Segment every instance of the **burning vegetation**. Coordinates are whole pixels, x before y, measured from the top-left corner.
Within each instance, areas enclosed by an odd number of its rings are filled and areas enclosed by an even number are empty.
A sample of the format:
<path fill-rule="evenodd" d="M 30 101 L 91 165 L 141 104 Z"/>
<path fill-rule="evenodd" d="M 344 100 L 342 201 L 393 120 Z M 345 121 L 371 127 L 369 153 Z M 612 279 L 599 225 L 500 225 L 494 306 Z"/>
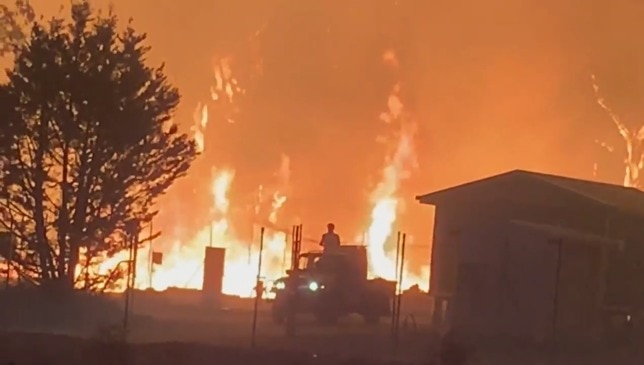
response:
<path fill-rule="evenodd" d="M 3 227 L 15 236 L 4 255 L 12 257 L 11 275 L 41 284 L 65 282 L 67 286 L 92 290 L 124 290 L 123 274 L 130 255 L 127 246 L 138 245 L 135 287 L 162 290 L 171 287 L 202 288 L 204 248 L 208 246 L 226 247 L 223 293 L 246 297 L 254 295 L 259 257 L 258 238 L 259 226 L 267 227 L 261 277 L 269 283 L 282 276 L 290 259 L 287 227 L 297 221 L 282 215 L 283 208 L 289 201 L 291 165 L 289 156 L 283 154 L 272 183 L 258 183 L 255 208 L 242 215 L 231 213 L 237 203 L 229 196 L 237 174 L 233 167 L 215 166 L 204 160 L 208 142 L 208 127 L 214 108 L 218 119 L 234 124 L 243 111 L 238 100 L 246 91 L 235 78 L 232 56 L 214 60 L 210 101 L 196 106 L 191 141 L 172 124 L 172 116 L 179 100 L 177 91 L 167 83 L 162 68 L 153 69 L 143 65 L 142 60 L 149 48 L 141 44 L 146 39 L 130 27 L 118 34 L 115 15 L 93 15 L 88 3 L 72 5 L 71 23 L 60 17 L 47 24 L 34 22 L 29 37 L 13 29 L 11 49 L 17 59 L 8 84 L 2 90 L 3 103 L 10 122 L 2 134 L 5 173 L 3 177 L 7 203 L 3 207 Z M 395 251 L 389 248 L 399 214 L 402 210 L 401 184 L 417 166 L 414 145 L 416 126 L 412 113 L 405 108 L 401 95 L 402 83 L 395 82 L 380 118 L 393 133 L 381 138 L 388 150 L 378 183 L 370 195 L 371 212 L 368 226 L 354 228 L 356 237 L 368 247 L 370 276 L 395 280 Z M 157 199 L 177 178 L 184 175 L 195 157 L 211 169 L 209 224 L 195 232 L 180 235 L 161 235 L 156 229 L 172 233 L 172 227 L 155 227 L 152 222 L 158 208 Z M 402 287 L 416 285 L 427 290 L 429 268 L 423 268 L 420 275 L 409 272 L 404 275 Z M 400 66 L 395 50 L 385 50 L 381 58 L 395 76 Z M 253 228 L 252 234 L 236 232 L 234 219 L 248 221 Z M 35 80 L 38 76 L 48 79 L 43 90 Z M 28 15 L 34 12 L 20 2 L 21 12 Z M 10 20 L 17 15 L 4 9 Z M 311 245 L 317 246 L 317 239 L 308 239 Z"/>
<path fill-rule="evenodd" d="M 159 244 L 147 245 L 140 250 L 136 287 L 143 289 L 151 287 L 158 291 L 173 287 L 200 289 L 202 285 L 204 248 L 209 245 L 226 248 L 223 289 L 224 294 L 246 297 L 254 295 L 259 257 L 259 225 L 254 223 L 251 241 L 240 239 L 234 230 L 229 217 L 230 207 L 236 203 L 228 198 L 231 187 L 235 180 L 235 170 L 228 168 L 213 168 L 211 190 L 212 222 L 192 236 L 179 238 L 168 244 L 165 237 L 158 238 Z M 395 225 L 403 204 L 400 188 L 401 182 L 410 177 L 417 164 L 414 148 L 416 126 L 412 115 L 405 108 L 400 95 L 402 84 L 395 83 L 386 102 L 386 109 L 380 116 L 381 122 L 391 125 L 395 132 L 390 136 L 386 136 L 382 139 L 388 145 L 390 152 L 385 159 L 379 182 L 370 196 L 372 205 L 369 225 L 357 231 L 355 236 L 368 247 L 370 276 L 396 280 L 395 250 L 387 245 L 394 235 Z M 291 260 L 287 228 L 290 222 L 280 218 L 280 211 L 288 201 L 290 165 L 288 156 L 283 155 L 276 173 L 277 183 L 271 190 L 260 184 L 257 189 L 257 203 L 252 213 L 256 222 L 263 222 L 267 228 L 260 277 L 270 283 L 283 275 Z M 224 101 L 230 105 L 234 103 L 236 93 L 243 92 L 232 76 L 230 67 L 226 61 L 225 72 L 217 73 L 220 68 L 216 67 L 214 95 L 226 94 Z M 208 123 L 207 107 L 199 104 L 195 118 L 194 134 L 198 147 L 206 144 L 204 130 Z M 424 267 L 421 276 L 407 271 L 403 276 L 402 287 L 407 288 L 416 285 L 427 291 L 429 267 Z M 102 264 L 101 272 L 106 272 L 117 263 L 127 259 L 128 252 L 123 251 Z M 151 250 L 163 246 L 164 259 L 162 264 L 150 266 Z M 398 64 L 395 52 L 388 49 L 383 55 L 383 59 L 396 73 Z M 309 243 L 317 244 L 317 240 L 309 239 Z M 222 99 L 218 96 L 212 99 L 218 101 Z"/>
<path fill-rule="evenodd" d="M 130 29 L 119 34 L 114 15 L 89 17 L 90 10 L 86 3 L 74 4 L 71 23 L 62 18 L 50 22 L 36 21 L 35 12 L 23 1 L 17 1 L 15 10 L 2 6 L 2 53 L 12 53 L 16 59 L 9 83 L 2 88 L 3 113 L 13 121 L 2 134 L 6 170 L 2 178 L 5 187 L 2 226 L 17 238 L 2 256 L 11 256 L 15 263 L 9 275 L 39 282 L 64 279 L 73 286 L 88 289 L 123 290 L 123 262 L 129 259 L 127 235 L 136 235 L 139 246 L 135 287 L 163 290 L 169 287 L 196 288 L 202 287 L 204 248 L 209 245 L 227 248 L 223 292 L 234 295 L 251 297 L 256 280 L 259 257 L 259 227 L 267 228 L 261 277 L 269 282 L 282 276 L 289 260 L 289 226 L 300 223 L 297 212 L 286 212 L 298 194 L 291 179 L 295 155 L 277 151 L 282 155 L 271 162 L 274 178 L 254 180 L 253 205 L 231 193 L 246 177 L 241 168 L 225 156 L 213 140 L 212 125 L 246 123 L 244 115 L 252 106 L 253 80 L 268 76 L 256 49 L 249 70 L 253 77 L 237 71 L 234 53 L 212 59 L 211 87 L 204 91 L 203 101 L 194 107 L 194 123 L 185 135 L 173 124 L 179 95 L 166 81 L 163 68 L 148 68 L 141 59 L 149 49 L 142 44 L 146 38 Z M 399 74 L 402 64 L 395 49 L 382 48 L 379 56 L 393 79 L 388 97 L 382 100 L 380 121 L 388 132 L 377 139 L 386 147 L 382 167 L 373 176 L 377 181 L 360 210 L 367 210 L 363 224 L 347 227 L 338 222 L 344 241 L 365 243 L 369 253 L 369 275 L 392 280 L 396 277 L 394 238 L 405 204 L 404 184 L 417 169 L 416 143 L 418 126 L 405 95 L 406 86 Z M 210 208 L 202 228 L 186 231 L 178 223 L 153 221 L 157 211 L 170 210 L 161 197 L 178 178 L 184 175 L 205 175 L 209 179 L 207 192 L 197 191 L 198 199 L 208 200 Z M 606 102 L 593 75 L 593 85 L 599 105 L 608 113 L 625 144 L 625 186 L 641 188 L 644 128 L 628 128 Z M 402 280 L 404 289 L 416 284 L 427 291 L 429 267 L 409 264 Z M 101 120 L 100 113 L 124 113 L 128 110 L 133 113 L 122 120 L 148 120 L 137 137 L 129 139 L 123 136 L 137 131 L 132 124 L 118 124 L 113 117 Z M 103 88 L 120 91 L 123 97 L 145 104 L 137 108 L 104 102 L 115 95 L 85 92 Z M 103 156 L 95 169 L 99 180 L 86 182 L 90 172 L 82 163 L 90 153 Z M 70 81 L 69 72 L 87 75 L 88 70 L 95 72 L 79 86 Z M 258 48 L 259 36 L 270 25 L 266 23 L 251 36 L 253 47 Z M 33 79 L 41 76 L 50 81 L 43 90 L 33 87 Z M 191 211 L 191 204 L 183 200 L 177 210 Z M 112 193 L 108 202 L 99 197 L 108 187 Z M 71 50 L 84 52 L 87 59 L 75 59 Z M 317 247 L 317 238 L 306 240 L 310 247 Z M 139 60 L 139 64 L 129 64 L 131 57 Z M 148 99 L 138 94 L 145 89 Z M 82 133 L 103 133 L 88 137 Z M 127 173 L 137 178 L 125 179 Z"/>
<path fill-rule="evenodd" d="M 41 286 L 93 290 L 108 289 L 110 279 L 121 275 L 104 275 L 98 268 L 103 261 L 129 246 L 150 240 L 156 233 L 139 241 L 141 228 L 156 215 L 155 204 L 176 179 L 186 174 L 195 156 L 195 144 L 187 134 L 180 133 L 171 118 L 179 102 L 179 91 L 168 83 L 162 67 L 152 68 L 145 65 L 143 60 L 149 48 L 143 44 L 145 37 L 129 26 L 119 32 L 116 17 L 111 13 L 106 16 L 93 14 L 87 3 L 78 3 L 71 7 L 71 21 L 55 18 L 48 22 L 34 22 L 26 42 L 16 42 L 14 68 L 8 72 L 9 82 L 0 89 L 3 121 L 0 133 L 1 142 L 3 201 L 1 212 L 3 229 L 10 232 L 10 239 L 3 241 L 3 256 L 11 258 L 13 271 L 21 278 Z"/>

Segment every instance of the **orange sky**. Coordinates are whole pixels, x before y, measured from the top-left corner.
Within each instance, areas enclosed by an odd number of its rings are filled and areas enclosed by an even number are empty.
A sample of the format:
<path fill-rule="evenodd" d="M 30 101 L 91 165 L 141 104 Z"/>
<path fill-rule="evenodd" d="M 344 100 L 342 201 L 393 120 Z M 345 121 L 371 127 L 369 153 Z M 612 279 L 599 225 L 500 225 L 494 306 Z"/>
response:
<path fill-rule="evenodd" d="M 581 0 L 461 0 L 439 3 L 423 0 L 310 0 L 183 0 L 112 0 L 124 20 L 133 16 L 136 29 L 147 32 L 153 51 L 149 62 L 166 62 L 169 77 L 182 91 L 183 103 L 177 119 L 185 126 L 192 125 L 192 113 L 198 102 L 208 102 L 213 56 L 235 56 L 235 75 L 249 92 L 236 125 L 215 118 L 208 130 L 208 150 L 187 179 L 178 184 L 164 201 L 161 222 L 177 221 L 184 226 L 202 226 L 205 220 L 207 186 L 211 166 L 227 165 L 237 169 L 236 195 L 247 195 L 257 184 L 269 182 L 284 152 L 292 158 L 291 200 L 286 204 L 290 217 L 299 216 L 305 225 L 305 235 L 318 236 L 327 220 L 335 220 L 340 231 L 351 236 L 368 222 L 368 193 L 377 181 L 385 150 L 375 142 L 377 136 L 387 131 L 377 117 L 386 106 L 387 93 L 397 78 L 382 65 L 380 55 L 388 48 L 395 49 L 400 59 L 404 101 L 417 117 L 420 129 L 417 141 L 420 168 L 404 188 L 408 197 L 511 169 L 521 168 L 593 179 L 593 163 L 600 164 L 597 179 L 621 184 L 623 176 L 622 155 L 603 152 L 594 141 L 603 139 L 619 148 L 623 147 L 614 126 L 595 102 L 589 75 L 595 73 L 609 100 L 629 125 L 642 124 L 641 98 L 644 94 L 643 51 L 639 41 L 643 28 L 644 2 L 620 0 L 592 2 Z M 426 244 L 430 238 L 430 210 L 411 201 L 402 221 L 405 229 Z M 65 1 L 31 0 L 38 10 L 50 15 Z M 264 66 L 262 76 L 251 71 L 260 60 Z M 263 32 L 256 38 L 249 37 L 262 28 Z M 108 1 L 94 1 L 103 7 Z"/>

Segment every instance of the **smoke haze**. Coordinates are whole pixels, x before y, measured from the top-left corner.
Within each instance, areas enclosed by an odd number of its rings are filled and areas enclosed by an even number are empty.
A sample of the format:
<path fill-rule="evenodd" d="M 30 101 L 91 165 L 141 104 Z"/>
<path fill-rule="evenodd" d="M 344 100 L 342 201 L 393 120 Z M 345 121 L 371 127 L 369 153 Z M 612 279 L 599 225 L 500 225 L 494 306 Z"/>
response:
<path fill-rule="evenodd" d="M 629 126 L 641 126 L 644 84 L 642 36 L 644 4 L 638 1 L 526 0 L 457 1 L 395 0 L 244 0 L 226 1 L 204 0 L 113 0 L 114 8 L 124 21 L 133 16 L 135 29 L 148 33 L 152 63 L 166 63 L 169 76 L 184 96 L 177 119 L 187 130 L 192 126 L 194 109 L 199 102 L 210 105 L 211 119 L 206 130 L 206 150 L 188 178 L 178 183 L 164 200 L 160 219 L 164 227 L 173 222 L 187 229 L 205 224 L 207 218 L 212 167 L 230 167 L 236 169 L 233 198 L 243 202 L 259 184 L 270 184 L 284 154 L 290 157 L 290 197 L 284 209 L 304 222 L 305 235 L 318 236 L 327 221 L 335 221 L 340 232 L 350 239 L 369 224 L 369 193 L 378 182 L 387 150 L 376 139 L 391 132 L 377 117 L 386 107 L 388 93 L 397 80 L 403 87 L 403 101 L 419 124 L 416 145 L 420 169 L 402 186 L 408 207 L 399 224 L 425 246 L 431 239 L 431 211 L 415 204 L 412 196 L 503 171 L 520 168 L 617 183 L 623 180 L 623 143 L 605 112 L 595 102 L 590 75 L 594 74 L 608 101 Z M 234 106 L 240 110 L 233 124 L 226 121 L 224 108 L 210 101 L 210 89 L 214 83 L 213 62 L 222 57 L 231 57 L 233 75 L 247 92 Z M 395 76 L 382 62 L 382 53 L 388 49 L 396 50 L 401 67 Z M 31 0 L 37 11 L 52 16 L 65 1 Z M 596 143 L 601 140 L 617 148 L 611 155 Z M 427 247 L 418 248 L 419 263 L 427 258 Z M 107 1 L 95 1 L 96 6 L 107 7 Z M 593 164 L 599 168 L 593 177 Z"/>

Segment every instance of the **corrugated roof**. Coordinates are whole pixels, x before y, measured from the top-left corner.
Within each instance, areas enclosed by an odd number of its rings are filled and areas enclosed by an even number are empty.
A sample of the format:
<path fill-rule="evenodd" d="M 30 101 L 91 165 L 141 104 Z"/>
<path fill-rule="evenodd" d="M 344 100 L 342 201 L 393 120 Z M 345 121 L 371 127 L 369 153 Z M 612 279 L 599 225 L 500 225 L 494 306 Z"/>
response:
<path fill-rule="evenodd" d="M 431 199 L 435 195 L 444 195 L 458 192 L 462 187 L 469 186 L 484 182 L 494 184 L 494 180 L 501 181 L 499 180 L 515 179 L 518 177 L 525 177 L 536 180 L 579 195 L 586 198 L 613 208 L 633 213 L 644 217 L 644 192 L 639 190 L 618 185 L 578 179 L 523 170 L 513 170 L 505 173 L 474 181 L 432 193 L 415 197 L 419 201 Z"/>

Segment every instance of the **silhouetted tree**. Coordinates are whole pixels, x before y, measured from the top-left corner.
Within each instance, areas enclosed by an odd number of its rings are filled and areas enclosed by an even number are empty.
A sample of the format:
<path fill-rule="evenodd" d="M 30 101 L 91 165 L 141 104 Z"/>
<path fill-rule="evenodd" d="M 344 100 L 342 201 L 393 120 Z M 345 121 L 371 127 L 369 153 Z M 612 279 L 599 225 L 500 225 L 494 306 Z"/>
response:
<path fill-rule="evenodd" d="M 35 19 L 35 12 L 30 3 L 26 0 L 14 0 L 14 8 L 10 8 L 8 5 L 0 4 L 0 57 L 9 54 L 14 53 L 17 48 L 26 40 L 27 36 L 24 32 Z"/>
<path fill-rule="evenodd" d="M 5 117 L 0 126 L 0 156 L 6 157 L 6 173 L 0 182 L 8 191 L 11 223 L 4 219 L 0 225 L 12 230 L 19 242 L 14 258 L 23 274 L 43 286 L 92 288 L 89 278 L 105 278 L 108 273 L 89 273 L 96 260 L 126 248 L 127 227 L 140 227 L 154 217 L 153 205 L 175 180 L 186 173 L 196 154 L 194 142 L 185 134 L 181 134 L 171 120 L 180 98 L 178 91 L 168 83 L 162 67 L 150 69 L 144 62 L 149 49 L 144 43 L 146 36 L 135 31 L 130 24 L 122 31 L 117 30 L 117 19 L 111 12 L 106 16 L 94 14 L 87 2 L 76 2 L 71 8 L 71 22 L 57 17 L 47 22 L 34 22 L 28 39 L 17 48 L 14 69 L 8 72 L 9 82 L 0 93 Z"/>

